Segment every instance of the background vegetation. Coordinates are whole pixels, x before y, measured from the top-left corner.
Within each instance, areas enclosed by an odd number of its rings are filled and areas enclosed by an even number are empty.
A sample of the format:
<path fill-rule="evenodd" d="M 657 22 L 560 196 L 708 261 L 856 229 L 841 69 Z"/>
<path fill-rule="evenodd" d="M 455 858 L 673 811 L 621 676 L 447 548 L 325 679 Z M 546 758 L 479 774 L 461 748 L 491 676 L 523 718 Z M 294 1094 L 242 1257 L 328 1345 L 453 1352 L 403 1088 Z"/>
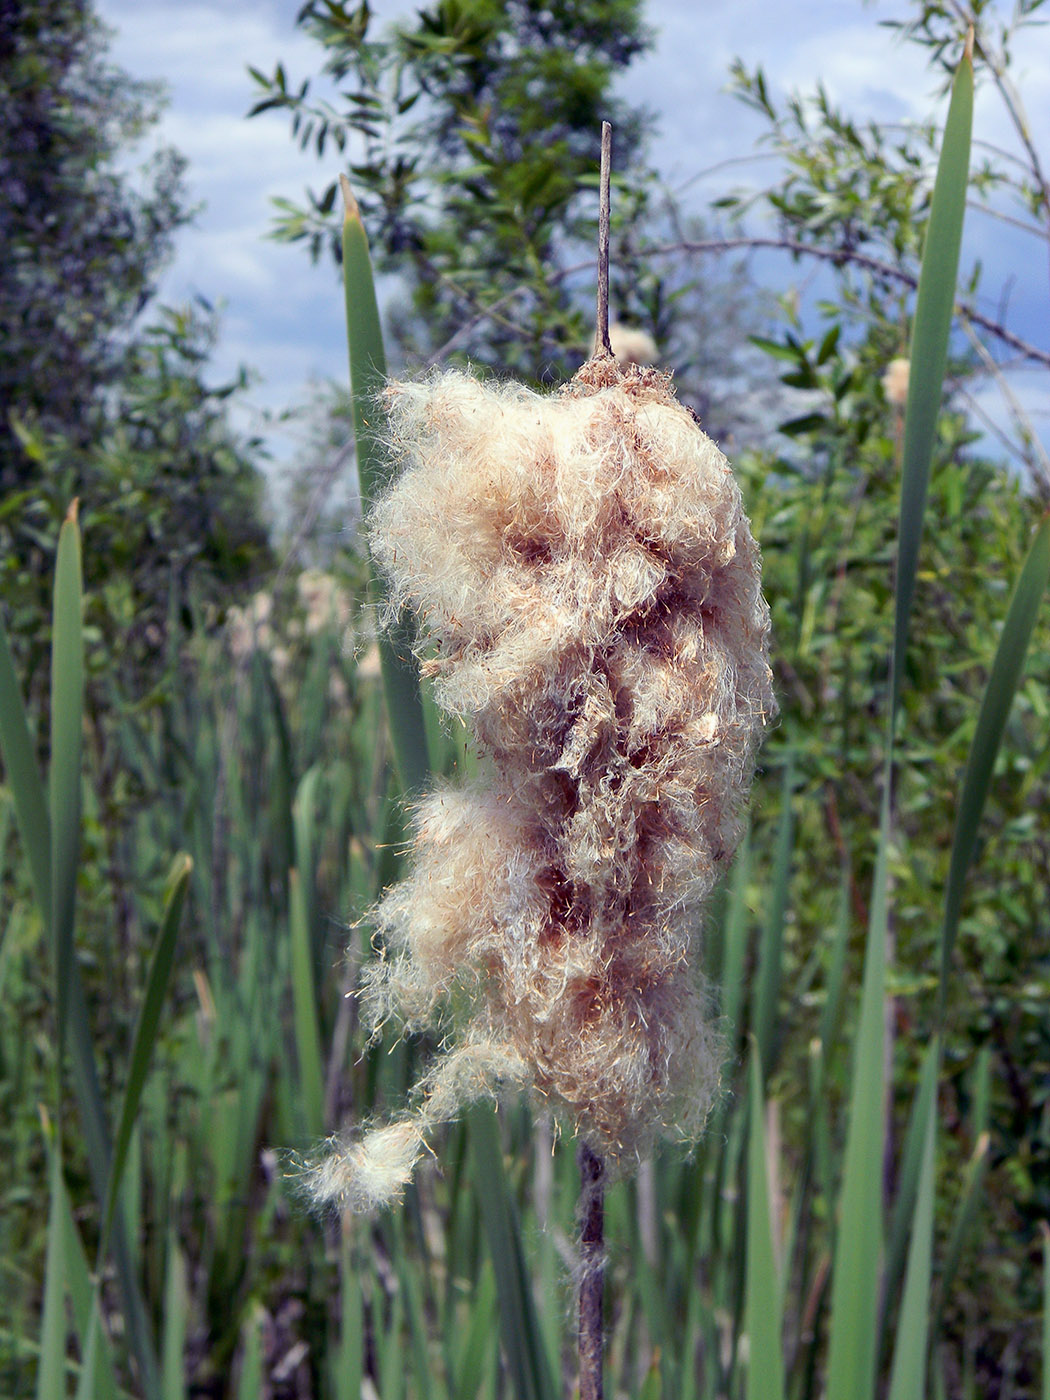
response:
<path fill-rule="evenodd" d="M 287 1154 L 404 1096 L 419 1046 L 363 1045 L 349 991 L 370 948 L 366 909 L 397 871 L 404 808 L 383 707 L 365 561 L 352 546 L 335 554 L 308 529 L 285 541 L 266 531 L 258 445 L 236 440 L 225 415 L 234 387 L 209 387 L 207 316 L 153 305 L 157 269 L 186 214 L 173 155 L 138 181 L 120 174 L 125 146 L 155 111 L 155 97 L 110 68 L 86 3 L 5 6 L 0 32 L 3 377 L 0 474 L 3 770 L 0 819 L 0 1394 L 437 1397 L 524 1394 L 544 1371 L 572 1386 L 571 1265 L 576 1176 L 572 1145 L 524 1104 L 480 1116 L 449 1130 L 402 1210 L 374 1220 L 313 1221 L 299 1205 Z M 995 458 L 964 411 L 976 387 L 1016 357 L 1049 358 L 985 314 L 975 270 L 964 266 L 933 464 L 900 704 L 892 843 L 879 836 L 905 413 L 882 382 L 889 360 L 907 354 L 938 132 L 862 128 L 821 95 L 774 100 L 761 73 L 737 70 L 739 93 L 764 114 L 783 175 L 759 194 L 728 192 L 706 227 L 685 225 L 650 167 L 644 115 L 618 110 L 614 297 L 622 318 L 651 332 L 706 422 L 732 436 L 773 611 L 781 724 L 764 748 L 749 839 L 707 923 L 708 973 L 727 1039 L 726 1098 L 695 1156 L 668 1151 L 609 1194 L 609 1393 L 628 1396 L 820 1395 L 826 1382 L 850 1096 L 856 1091 L 862 967 L 880 887 L 890 888 L 883 1033 L 885 1154 L 866 1168 L 886 1206 L 871 1373 L 888 1394 L 916 1199 L 929 1204 L 934 1263 L 927 1317 L 930 1395 L 1042 1396 L 1043 1231 L 1050 1216 L 1050 947 L 1047 891 L 1050 631 L 1041 611 L 995 766 L 947 980 L 939 978 L 944 900 L 962 781 L 1011 592 L 1045 509 L 1049 475 L 1038 437 L 1019 414 Z M 556 384 L 588 353 L 596 137 L 615 76 L 648 42 L 641 5 L 438 4 L 382 38 L 365 8 L 334 1 L 301 11 L 345 103 L 320 105 L 283 68 L 259 77 L 260 104 L 287 107 L 297 139 L 339 166 L 349 157 L 377 264 L 401 279 L 387 334 L 393 359 L 410 369 L 449 358 Z M 1050 238 L 1050 200 L 1009 69 L 1011 43 L 1040 6 L 1025 2 L 1004 26 L 995 5 L 914 2 L 904 37 L 954 71 L 966 20 L 977 23 L 976 78 L 997 89 L 1022 135 L 1019 165 L 976 149 L 970 198 Z M 759 241 L 825 268 L 818 309 L 783 298 L 776 314 L 725 256 Z M 278 230 L 322 256 L 340 250 L 334 188 L 281 207 Z M 449 773 L 470 764 L 460 733 L 441 730 L 424 695 L 431 767 Z M 528 1335 L 516 1351 L 504 1296 L 520 1230 Z M 922 1104 L 935 1102 L 938 1133 L 926 1192 Z M 322 520 L 330 474 L 304 486 L 307 522 Z M 77 523 L 62 519 L 79 495 L 85 589 L 78 603 Z M 926 1046 L 940 1024 L 942 1062 L 934 1101 Z M 772 1292 L 756 1293 L 755 1259 L 768 1244 Z M 757 1370 L 775 1349 L 782 1375 Z"/>

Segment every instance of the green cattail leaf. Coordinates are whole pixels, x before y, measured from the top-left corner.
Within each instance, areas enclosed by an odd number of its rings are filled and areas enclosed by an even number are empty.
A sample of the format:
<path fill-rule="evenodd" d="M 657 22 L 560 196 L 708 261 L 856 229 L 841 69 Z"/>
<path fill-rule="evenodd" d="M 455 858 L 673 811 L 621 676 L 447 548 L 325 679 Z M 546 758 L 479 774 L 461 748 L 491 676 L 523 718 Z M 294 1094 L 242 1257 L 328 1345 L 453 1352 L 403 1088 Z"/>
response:
<path fill-rule="evenodd" d="M 182 853 L 176 857 L 169 875 L 160 928 L 135 1032 L 109 1176 L 100 1251 L 104 1256 L 133 1129 L 159 1030 L 161 1016 L 173 965 L 177 935 L 193 863 L 187 854 Z"/>
<path fill-rule="evenodd" d="M 96 1400 L 106 1400 L 119 1394 L 109 1340 L 99 1323 L 97 1288 L 92 1282 L 82 1238 L 74 1217 L 65 1185 L 62 1181 L 61 1221 L 65 1234 L 65 1255 L 68 1285 L 74 1323 L 79 1339 L 89 1338 L 87 1348 L 81 1347 L 82 1351 L 91 1350 L 91 1359 L 85 1354 L 78 1390 Z"/>
<path fill-rule="evenodd" d="M 830 967 L 828 973 L 826 993 L 818 1030 L 818 1037 L 825 1052 L 834 1042 L 838 1027 L 849 942 L 850 924 L 850 879 L 848 870 L 843 870 Z"/>
<path fill-rule="evenodd" d="M 887 1335 L 890 1316 L 889 1304 L 898 1298 L 910 1245 L 916 1226 L 915 1215 L 925 1157 L 928 1122 L 936 1116 L 937 1084 L 940 1068 L 940 1040 L 935 1036 L 924 1058 L 905 1137 L 895 1199 L 890 1223 L 885 1272 L 884 1296 L 887 1301 L 883 1316 L 883 1340 Z"/>
<path fill-rule="evenodd" d="M 105 1201 L 109 1178 L 109 1134 L 93 1052 L 82 980 L 78 964 L 73 960 L 69 1010 L 73 1081 L 83 1128 L 93 1188 L 100 1205 Z M 122 1296 L 129 1343 L 138 1365 L 143 1393 L 150 1400 L 159 1395 L 159 1371 L 150 1324 L 120 1215 L 116 1213 L 111 1221 L 111 1247 Z"/>
<path fill-rule="evenodd" d="M 99 1358 L 101 1329 L 97 1293 L 91 1310 L 86 1342 L 82 1344 L 82 1358 L 76 1392 L 76 1400 L 115 1400 L 115 1391 L 111 1391 L 108 1396 L 104 1396 L 98 1385 L 97 1371 Z"/>
<path fill-rule="evenodd" d="M 264 1362 L 261 1333 L 262 1319 L 262 1308 L 256 1303 L 241 1331 L 242 1350 L 240 1374 L 236 1392 L 237 1400 L 257 1400 L 264 1392 Z"/>
<path fill-rule="evenodd" d="M 764 1083 L 759 1049 L 755 1041 L 750 1058 L 747 1217 L 747 1247 L 745 1323 L 748 1340 L 748 1356 L 745 1400 L 783 1400 L 785 1388 L 781 1335 L 782 1325 L 782 1294 L 774 1256 L 764 1120 Z"/>
<path fill-rule="evenodd" d="M 473 1400 L 480 1392 L 489 1352 L 496 1312 L 496 1285 L 494 1272 L 490 1262 L 485 1260 L 476 1286 L 473 1291 L 470 1319 L 463 1332 L 455 1367 L 455 1400 Z"/>
<path fill-rule="evenodd" d="M 177 1236 L 173 1228 L 168 1235 L 166 1275 L 165 1279 L 163 1345 L 161 1367 L 162 1400 L 186 1400 L 186 1383 L 184 1357 L 188 1326 L 188 1296 L 186 1263 L 178 1244 Z"/>
<path fill-rule="evenodd" d="M 735 1046 L 740 1028 L 739 1023 L 744 981 L 748 935 L 747 891 L 751 870 L 751 834 L 748 826 L 738 849 L 731 875 L 723 922 L 722 957 L 721 975 L 719 979 L 721 1006 L 727 1044 Z"/>
<path fill-rule="evenodd" d="M 65 1381 L 66 1337 L 65 1302 L 67 1273 L 66 1236 L 62 1219 L 62 1199 L 65 1189 L 62 1181 L 60 1142 L 52 1144 L 50 1168 L 50 1193 L 40 1353 L 36 1392 L 37 1400 L 55 1400 L 66 1395 Z"/>
<path fill-rule="evenodd" d="M 939 1018 L 943 1020 L 950 962 L 961 914 L 965 879 L 977 845 L 979 827 L 1008 716 L 1019 684 L 1041 601 L 1050 580 L 1050 513 L 1043 518 L 1032 541 L 1013 592 L 980 709 L 959 800 L 951 854 L 941 938 L 939 1002 Z"/>
<path fill-rule="evenodd" d="M 783 969 L 783 941 L 787 910 L 793 848 L 794 823 L 792 805 L 794 782 L 794 760 L 790 756 L 782 777 L 781 808 L 774 858 L 771 888 L 768 895 L 768 913 L 763 927 L 759 951 L 759 967 L 753 1014 L 753 1029 L 757 1039 L 760 1059 L 766 1074 L 771 1074 L 776 1060 L 778 1033 L 778 1012 Z"/>
<path fill-rule="evenodd" d="M 1042 1359 L 1042 1400 L 1050 1400 L 1050 1227 L 1044 1221 L 1042 1225 L 1043 1243 L 1043 1263 L 1044 1269 L 1043 1292 Z"/>
<path fill-rule="evenodd" d="M 639 1393 L 639 1400 L 662 1400 L 663 1390 L 660 1354 L 658 1350 L 650 1365 Z"/>
<path fill-rule="evenodd" d="M 975 1141 L 989 1128 L 992 1058 L 992 1047 L 986 1044 L 979 1052 L 974 1070 L 971 1097 L 972 1106 L 970 1128 L 971 1140 Z"/>
<path fill-rule="evenodd" d="M 340 1339 L 332 1357 L 331 1390 L 335 1400 L 360 1400 L 364 1361 L 364 1330 L 363 1303 L 360 1277 L 352 1264 L 348 1243 L 344 1240 L 342 1245 L 340 1276 Z"/>
<path fill-rule="evenodd" d="M 317 847 L 317 825 L 316 816 L 322 779 L 324 775 L 321 764 L 314 764 L 304 775 L 296 792 L 292 807 L 293 837 L 293 863 L 300 873 L 302 896 L 306 915 L 311 965 L 315 981 L 320 977 L 324 932 L 318 901 L 315 876 L 315 854 Z"/>
<path fill-rule="evenodd" d="M 294 868 L 290 871 L 291 893 L 290 917 L 292 950 L 292 978 L 295 1033 L 304 1134 L 315 1137 L 324 1131 L 324 1099 L 321 1049 L 305 897 L 300 872 Z"/>
<path fill-rule="evenodd" d="M 51 870 L 50 828 L 43 783 L 37 766 L 22 699 L 5 630 L 0 624 L 0 752 L 13 797 L 20 836 L 28 858 L 34 894 L 46 927 L 50 929 Z"/>
<path fill-rule="evenodd" d="M 343 187 L 346 202 L 342 246 L 353 411 L 362 511 L 366 514 L 382 487 L 385 458 L 379 434 L 382 408 L 379 397 L 386 378 L 386 361 L 367 239 L 356 202 L 344 178 Z M 424 787 L 430 767 L 418 671 L 413 654 L 414 624 L 404 615 L 394 627 L 381 630 L 378 641 L 384 690 L 396 765 L 405 796 L 417 795 Z M 373 568 L 373 581 L 379 594 L 383 591 L 382 581 Z"/>
<path fill-rule="evenodd" d="M 407 1261 L 402 1250 L 399 1259 L 399 1275 L 405 1299 L 410 1343 L 415 1374 L 412 1389 L 413 1400 L 436 1400 L 434 1364 L 429 1356 L 428 1335 L 420 1290 L 420 1275 L 424 1272 Z"/>
<path fill-rule="evenodd" d="M 923 1120 L 921 1125 L 922 1147 L 914 1213 L 909 1212 L 911 1231 L 903 1296 L 898 1317 L 888 1400 L 924 1400 L 925 1386 L 934 1214 L 934 1174 L 936 1123 L 936 1094 L 921 1095 L 927 1079 L 935 1085 L 940 1056 L 939 1042 L 936 1037 L 927 1050 L 917 1101 Z"/>
<path fill-rule="evenodd" d="M 886 972 L 887 891 L 891 820 L 890 797 L 890 754 L 884 772 L 879 837 L 868 930 L 859 1025 L 855 1047 L 839 1218 L 831 1286 L 831 1311 L 827 1400 L 870 1400 L 874 1392 L 879 1270 L 882 1236 L 883 1086 L 884 1007 Z"/>
<path fill-rule="evenodd" d="M 358 206 L 345 179 L 343 189 L 345 204 L 342 242 L 344 285 L 354 423 L 362 506 L 366 511 L 384 485 L 385 456 L 379 432 L 382 412 L 380 398 L 387 376 L 386 359 L 368 242 Z"/>
<path fill-rule="evenodd" d="M 310 894 L 313 854 L 312 824 L 316 793 L 322 770 L 315 766 L 303 777 L 293 806 L 296 855 L 296 867 L 290 871 L 290 913 L 294 1025 L 305 1133 L 316 1137 L 324 1131 L 324 1080 L 317 990 L 315 986 Z"/>
<path fill-rule="evenodd" d="M 51 835 L 51 897 L 52 933 L 60 1063 L 66 1038 L 74 951 L 75 896 L 80 843 L 81 769 L 84 679 L 82 624 L 81 548 L 75 505 L 61 528 L 54 586 L 52 665 L 50 789 Z"/>
<path fill-rule="evenodd" d="M 404 1345 L 402 1328 L 404 1309 L 399 1290 L 393 1301 L 385 1334 L 381 1340 L 377 1338 L 378 1388 L 382 1400 L 402 1400 L 406 1393 L 405 1386 Z"/>
<path fill-rule="evenodd" d="M 932 1329 L 935 1341 L 939 1333 L 944 1312 L 965 1247 L 972 1233 L 989 1165 L 990 1135 L 986 1132 L 980 1136 L 965 1170 L 960 1197 L 953 1221 L 940 1272 L 937 1301 Z"/>
<path fill-rule="evenodd" d="M 544 1347 L 532 1292 L 530 1276 L 526 1270 L 516 1209 L 507 1187 L 495 1116 L 490 1106 L 481 1104 L 469 1110 L 469 1126 L 474 1165 L 475 1189 L 490 1249 L 500 1307 L 501 1337 L 511 1383 L 517 1400 L 546 1400 L 557 1393 Z"/>
<path fill-rule="evenodd" d="M 891 729 L 895 727 L 916 578 L 918 557 L 953 314 L 968 180 L 973 101 L 973 70 L 970 52 L 965 53 L 956 72 L 933 193 L 918 286 L 910 352 L 909 388 L 905 415 L 891 694 Z"/>
<path fill-rule="evenodd" d="M 82 623 L 81 544 L 74 506 L 60 532 L 54 591 L 52 664 L 50 789 L 51 837 L 49 902 L 58 1020 L 59 1056 L 68 1036 L 75 1092 L 82 1122 L 92 1183 L 100 1205 L 105 1203 L 110 1173 L 110 1136 L 98 1077 L 81 974 L 74 947 L 75 899 L 80 840 L 81 768 L 84 679 Z M 113 1253 L 124 1302 L 129 1341 L 140 1371 L 142 1388 L 151 1399 L 159 1394 L 159 1372 L 147 1315 L 123 1230 L 113 1221 Z"/>

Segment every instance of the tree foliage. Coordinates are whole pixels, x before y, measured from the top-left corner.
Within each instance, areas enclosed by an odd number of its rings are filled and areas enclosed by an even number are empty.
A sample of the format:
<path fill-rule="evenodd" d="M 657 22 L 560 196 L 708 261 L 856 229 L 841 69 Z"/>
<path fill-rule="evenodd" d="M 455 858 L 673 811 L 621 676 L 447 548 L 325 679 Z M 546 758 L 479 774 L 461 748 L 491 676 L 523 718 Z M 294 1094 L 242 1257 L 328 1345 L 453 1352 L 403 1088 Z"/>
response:
<path fill-rule="evenodd" d="M 125 336 L 150 296 L 174 235 L 187 218 L 181 186 L 183 161 L 171 150 L 160 152 L 141 182 L 133 183 L 121 168 L 122 157 L 157 117 L 157 92 L 111 68 L 105 61 L 102 30 L 85 0 L 8 0 L 0 12 L 0 118 L 5 136 L 0 152 L 0 239 L 6 252 L 0 272 L 0 331 L 5 349 L 0 365 L 0 401 L 6 406 L 0 426 L 0 489 L 13 489 L 29 469 L 17 437 L 17 421 L 38 423 L 46 430 L 60 428 L 74 444 L 90 442 L 100 404 L 99 391 L 119 373 Z"/>
<path fill-rule="evenodd" d="M 270 78 L 253 69 L 263 94 L 252 110 L 287 109 L 300 146 L 345 151 L 380 267 L 407 281 L 413 314 L 401 326 L 407 348 L 424 357 L 446 348 L 530 378 L 558 378 L 585 353 L 592 331 L 573 293 L 573 263 L 592 257 L 601 120 L 616 124 L 616 168 L 629 191 L 647 120 L 612 96 L 613 78 L 649 45 L 639 0 L 573 0 L 569 3 L 440 0 L 377 39 L 369 4 L 309 2 L 301 9 L 298 24 L 327 51 L 322 74 L 337 85 L 336 105 L 315 95 L 311 78 L 296 87 L 279 63 Z M 335 181 L 302 205 L 280 200 L 280 236 L 307 241 L 315 258 L 337 233 Z M 624 220 L 648 196 L 641 186 L 620 201 Z"/>
<path fill-rule="evenodd" d="M 181 181 L 183 161 L 173 150 L 161 151 L 135 176 L 128 157 L 159 115 L 159 93 L 108 65 L 101 26 L 87 0 L 13 0 L 0 9 L 0 236 L 5 250 L 0 279 L 0 577 L 16 646 L 31 676 L 46 647 L 47 592 L 57 528 L 73 496 L 79 496 L 90 547 L 86 556 L 99 637 L 127 673 L 138 665 L 148 681 L 168 616 L 173 587 L 183 597 L 190 586 L 204 598 L 255 569 L 266 556 L 260 482 L 248 445 L 239 444 L 227 421 L 226 406 L 237 385 L 215 388 L 207 382 L 213 318 L 203 312 L 147 311 L 177 230 L 190 218 Z"/>

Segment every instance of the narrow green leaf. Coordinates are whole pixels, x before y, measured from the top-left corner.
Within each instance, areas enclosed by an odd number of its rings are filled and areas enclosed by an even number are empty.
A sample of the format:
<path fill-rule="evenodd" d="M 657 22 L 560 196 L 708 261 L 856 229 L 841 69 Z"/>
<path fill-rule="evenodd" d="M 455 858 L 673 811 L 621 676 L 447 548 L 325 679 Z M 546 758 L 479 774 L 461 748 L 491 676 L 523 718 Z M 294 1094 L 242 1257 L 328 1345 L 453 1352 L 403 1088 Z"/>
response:
<path fill-rule="evenodd" d="M 341 181 L 345 203 L 342 246 L 343 250 L 344 284 L 354 423 L 362 504 L 367 511 L 383 486 L 384 455 L 378 430 L 382 412 L 380 398 L 386 379 L 386 360 L 368 242 L 358 206 L 344 176 Z"/>
<path fill-rule="evenodd" d="M 968 178 L 973 100 L 973 71 L 970 56 L 965 54 L 955 76 L 931 204 L 918 287 L 910 353 L 909 387 L 905 418 L 891 693 L 891 722 L 895 721 L 901 688 L 923 522 L 953 314 Z"/>
<path fill-rule="evenodd" d="M 874 1391 L 879 1268 L 882 1237 L 881 1167 L 884 1145 L 883 1057 L 888 865 L 891 823 L 889 759 L 884 774 L 880 828 L 863 978 L 860 1021 L 855 1048 L 839 1218 L 833 1266 L 827 1400 L 871 1400 Z"/>
<path fill-rule="evenodd" d="M 939 1020 L 943 1020 L 950 963 L 961 914 L 966 875 L 976 849 L 979 827 L 1007 720 L 1018 687 L 1041 602 L 1050 578 L 1050 513 L 1043 518 L 1032 541 L 1013 592 L 980 709 L 959 800 L 951 854 L 940 948 Z"/>
<path fill-rule="evenodd" d="M 434 1400 L 436 1378 L 429 1354 L 428 1337 L 420 1292 L 420 1269 L 406 1259 L 402 1250 L 399 1262 L 399 1275 L 404 1296 L 408 1321 L 409 1338 L 415 1373 L 412 1390 L 413 1400 Z"/>
<path fill-rule="evenodd" d="M 932 1330 L 935 1341 L 939 1333 L 945 1307 L 950 1296 L 964 1249 L 973 1229 L 989 1164 L 990 1136 L 985 1132 L 978 1140 L 965 1171 L 959 1200 L 940 1272 L 937 1301 Z"/>
<path fill-rule="evenodd" d="M 315 766 L 303 777 L 293 809 L 297 867 L 290 871 L 290 922 L 294 1024 L 305 1133 L 316 1137 L 324 1130 L 324 1083 L 318 1001 L 314 975 L 314 965 L 307 884 L 312 875 L 312 851 L 310 847 L 310 820 L 321 770 Z"/>
<path fill-rule="evenodd" d="M 639 1400 L 662 1400 L 663 1392 L 661 1365 L 661 1355 L 658 1347 L 654 1355 L 639 1393 Z"/>
<path fill-rule="evenodd" d="M 360 1279 L 352 1264 L 348 1242 L 344 1239 L 342 1244 L 340 1276 L 340 1338 L 332 1359 L 332 1393 L 336 1400 L 359 1400 L 364 1362 L 364 1333 L 363 1304 Z"/>
<path fill-rule="evenodd" d="M 99 1324 L 97 1289 L 92 1281 L 82 1237 L 73 1216 L 68 1194 L 62 1181 L 62 1224 L 65 1234 L 65 1255 L 68 1284 L 74 1323 L 83 1350 L 83 1339 L 88 1338 L 93 1354 L 93 1366 L 85 1356 L 79 1387 L 94 1400 L 106 1400 L 117 1395 L 118 1391 L 109 1339 Z"/>
<path fill-rule="evenodd" d="M 312 766 L 304 775 L 296 792 L 292 807 L 293 835 L 293 865 L 300 871 L 301 890 L 306 919 L 311 966 L 315 980 L 320 976 L 321 945 L 323 941 L 323 931 L 317 899 L 315 876 L 315 853 L 317 846 L 317 828 L 316 815 L 323 772 L 319 763 Z"/>
<path fill-rule="evenodd" d="M 386 362 L 367 239 L 356 202 L 344 177 L 342 182 L 346 207 L 342 238 L 343 266 L 354 421 L 362 510 L 367 512 L 383 484 L 384 455 L 379 434 L 382 411 L 380 396 L 386 377 Z M 417 795 L 425 784 L 429 768 L 426 732 L 417 669 L 412 649 L 415 628 L 405 616 L 394 627 L 381 630 L 379 638 L 380 661 L 395 759 L 404 795 Z M 382 595 L 382 579 L 372 570 L 376 589 Z"/>
<path fill-rule="evenodd" d="M 74 946 L 75 897 L 80 844 L 81 766 L 84 678 L 81 612 L 82 605 L 80 536 L 74 505 L 61 529 L 55 575 L 52 662 L 50 788 L 51 838 L 51 905 L 60 1064 L 66 1038 Z"/>
<path fill-rule="evenodd" d="M 50 907 L 60 1054 L 68 1034 L 74 1087 L 81 1116 L 93 1187 L 100 1205 L 106 1201 L 110 1160 L 110 1137 L 98 1077 L 81 973 L 74 951 L 75 899 L 80 837 L 81 761 L 84 683 L 80 536 L 74 506 L 60 532 L 54 591 L 51 718 L 50 809 L 51 814 Z M 124 1302 L 129 1341 L 140 1370 L 143 1389 L 149 1398 L 159 1395 L 159 1374 L 150 1326 L 123 1229 L 113 1222 L 113 1253 Z"/>
<path fill-rule="evenodd" d="M 1043 1288 L 1042 1364 L 1042 1400 L 1050 1400 L 1050 1225 L 1042 1222 L 1044 1275 Z"/>
<path fill-rule="evenodd" d="M 5 630 L 0 624 L 0 751 L 13 797 L 20 836 L 29 861 L 34 893 L 46 927 L 50 930 L 51 869 L 50 828 L 43 785 L 37 765 L 22 699 Z"/>
<path fill-rule="evenodd" d="M 916 1210 L 925 1158 L 928 1123 L 936 1117 L 937 1085 L 940 1068 L 940 1040 L 935 1036 L 925 1055 L 905 1136 L 895 1199 L 891 1219 L 884 1277 L 884 1295 L 883 1336 L 885 1340 L 891 1313 L 890 1308 L 899 1296 L 910 1244 L 916 1227 Z"/>
<path fill-rule="evenodd" d="M 237 1400 L 257 1400 L 263 1393 L 263 1358 L 260 1311 L 257 1305 L 251 1309 L 251 1314 L 241 1331 L 242 1349 L 240 1375 L 237 1386 Z"/>
<path fill-rule="evenodd" d="M 975 1141 L 989 1129 L 992 1056 L 992 1049 L 990 1045 L 984 1045 L 980 1051 L 973 1071 L 971 1117 L 970 1126 L 971 1140 Z"/>
<path fill-rule="evenodd" d="M 753 1029 L 757 1039 L 761 1063 L 767 1076 L 773 1071 L 777 1055 L 778 1015 L 783 967 L 783 940 L 787 911 L 793 849 L 793 814 L 794 764 L 790 757 L 784 770 L 781 788 L 781 809 L 778 827 L 771 886 L 768 893 L 767 914 L 763 927 L 759 951 L 759 964 L 753 1012 Z"/>
<path fill-rule="evenodd" d="M 382 1400 L 401 1400 L 405 1393 L 405 1353 L 402 1330 L 404 1307 L 399 1291 L 391 1305 L 385 1335 L 377 1338 L 378 1388 Z"/>
<path fill-rule="evenodd" d="M 69 1012 L 73 1083 L 81 1118 L 93 1189 L 101 1206 L 106 1198 L 109 1176 L 109 1132 L 93 1053 L 82 979 L 78 963 L 73 960 Z M 159 1395 L 159 1370 L 148 1316 L 127 1243 L 121 1218 L 118 1212 L 113 1218 L 111 1228 L 112 1252 L 123 1299 L 129 1343 L 137 1361 L 145 1394 L 151 1398 Z"/>
<path fill-rule="evenodd" d="M 747 892 L 751 868 L 751 834 L 749 826 L 738 849 L 731 876 L 723 923 L 722 966 L 719 981 L 721 992 L 721 1008 L 727 1042 L 731 1046 L 735 1045 L 739 1032 L 740 1009 L 742 1000 L 748 936 L 748 917 Z"/>
<path fill-rule="evenodd" d="M 748 1340 L 748 1356 L 745 1395 L 748 1400 L 783 1400 L 785 1389 L 781 1334 L 782 1324 L 781 1289 L 774 1256 L 764 1121 L 764 1082 L 758 1044 L 753 1040 L 750 1063 L 747 1222 L 747 1249 L 745 1323 Z"/>
<path fill-rule="evenodd" d="M 186 1394 L 184 1356 L 188 1323 L 188 1297 L 185 1261 L 179 1247 L 175 1230 L 170 1230 L 168 1239 L 164 1302 L 164 1324 L 161 1380 L 162 1386 L 162 1400 L 185 1400 Z"/>
<path fill-rule="evenodd" d="M 299 870 L 290 870 L 291 892 L 290 914 L 292 949 L 292 980 L 295 1034 L 304 1120 L 303 1131 L 314 1138 L 323 1131 L 324 1101 L 322 1061 L 316 999 L 310 953 L 306 904 Z"/>
<path fill-rule="evenodd" d="M 825 1050 L 833 1043 L 838 1027 L 850 934 L 850 882 L 848 869 L 843 871 L 830 967 L 828 971 L 827 987 L 818 1030 L 818 1037 Z"/>
<path fill-rule="evenodd" d="M 66 1394 L 64 1379 L 66 1352 L 65 1300 L 67 1271 L 66 1256 L 66 1237 L 62 1219 L 63 1182 L 61 1176 L 61 1155 L 60 1140 L 52 1144 L 50 1170 L 50 1194 L 40 1355 L 36 1392 L 37 1400 L 56 1400 Z"/>
<path fill-rule="evenodd" d="M 911 1220 L 911 1232 L 903 1296 L 898 1317 L 888 1400 L 923 1400 L 925 1387 L 934 1213 L 934 1175 L 936 1120 L 936 1098 L 932 1094 L 923 1105 L 922 1152 L 914 1215 Z M 935 1078 L 940 1052 L 936 1036 L 928 1050 L 924 1067 L 933 1064 Z"/>
<path fill-rule="evenodd" d="M 474 1289 L 469 1323 L 463 1332 L 455 1368 L 455 1400 L 474 1400 L 479 1393 L 488 1357 L 496 1311 L 496 1285 L 494 1272 L 490 1260 L 485 1260 L 477 1283 Z"/>
<path fill-rule="evenodd" d="M 177 935 L 193 863 L 190 857 L 183 853 L 176 857 L 168 881 L 161 923 L 133 1041 L 114 1150 L 110 1166 L 100 1251 L 104 1255 L 109 1235 L 130 1141 L 156 1041 L 174 958 Z"/>
<path fill-rule="evenodd" d="M 517 1400 L 548 1400 L 557 1393 L 544 1349 L 529 1277 L 524 1260 L 516 1210 L 507 1188 L 495 1116 L 490 1105 L 476 1104 L 468 1115 L 474 1167 L 475 1188 L 490 1249 L 500 1307 L 500 1330 L 510 1378 Z"/>

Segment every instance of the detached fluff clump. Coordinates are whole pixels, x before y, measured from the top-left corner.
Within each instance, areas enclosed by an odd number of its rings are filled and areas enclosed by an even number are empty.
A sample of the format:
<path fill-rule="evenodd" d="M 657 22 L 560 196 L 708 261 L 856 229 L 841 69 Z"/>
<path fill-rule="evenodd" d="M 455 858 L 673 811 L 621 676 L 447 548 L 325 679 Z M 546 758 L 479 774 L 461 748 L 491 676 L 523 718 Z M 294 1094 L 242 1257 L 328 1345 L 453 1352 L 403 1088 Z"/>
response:
<path fill-rule="evenodd" d="M 313 1175 L 318 1200 L 368 1209 L 398 1195 L 424 1149 L 427 1129 L 504 1084 L 531 1086 L 616 1166 L 647 1152 L 659 1134 L 698 1135 L 718 1084 L 718 1046 L 705 1016 L 697 966 L 700 906 L 737 845 L 758 736 L 776 710 L 767 658 L 769 613 L 760 591 L 758 552 L 727 460 L 673 396 L 669 375 L 598 356 L 558 393 L 544 397 L 516 384 L 482 383 L 455 371 L 388 388 L 392 443 L 402 470 L 368 521 L 373 554 L 390 583 L 392 613 L 407 605 L 418 614 L 439 704 L 470 719 L 491 773 L 485 784 L 435 791 L 417 804 L 411 874 L 384 895 L 375 915 L 384 950 L 363 989 L 366 1017 L 375 1029 L 392 1016 L 408 1029 L 442 1025 L 449 1045 L 419 1089 L 417 1112 L 335 1151 Z"/>

